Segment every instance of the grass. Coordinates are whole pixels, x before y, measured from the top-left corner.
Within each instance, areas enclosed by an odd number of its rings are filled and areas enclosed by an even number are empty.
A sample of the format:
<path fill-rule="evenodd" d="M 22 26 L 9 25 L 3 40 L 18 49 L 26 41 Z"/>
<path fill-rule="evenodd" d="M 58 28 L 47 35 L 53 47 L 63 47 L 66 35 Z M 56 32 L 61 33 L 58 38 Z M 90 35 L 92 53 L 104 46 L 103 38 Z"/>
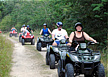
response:
<path fill-rule="evenodd" d="M 9 77 L 10 70 L 11 66 L 11 62 L 12 56 L 11 58 L 12 52 L 13 49 L 12 48 L 13 44 L 7 39 L 3 39 L 6 37 L 0 36 L 0 77 Z"/>

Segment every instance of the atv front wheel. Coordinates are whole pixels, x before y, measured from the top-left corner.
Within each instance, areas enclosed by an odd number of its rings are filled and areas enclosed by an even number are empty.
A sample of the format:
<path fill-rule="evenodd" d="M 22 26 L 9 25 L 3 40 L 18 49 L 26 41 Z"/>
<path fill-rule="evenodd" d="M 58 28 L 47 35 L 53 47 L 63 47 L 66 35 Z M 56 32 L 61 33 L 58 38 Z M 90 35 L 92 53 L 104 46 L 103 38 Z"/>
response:
<path fill-rule="evenodd" d="M 72 64 L 68 63 L 67 65 L 66 63 L 65 72 L 65 77 L 74 77 L 74 69 Z"/>
<path fill-rule="evenodd" d="M 37 50 L 40 51 L 41 51 L 41 42 L 38 42 L 37 45 Z"/>
<path fill-rule="evenodd" d="M 22 37 L 19 36 L 19 42 L 23 41 L 22 40 Z"/>
<path fill-rule="evenodd" d="M 8 35 L 11 37 L 12 37 L 12 34 Z"/>
<path fill-rule="evenodd" d="M 26 40 L 22 39 L 22 45 L 25 45 L 25 41 Z"/>
<path fill-rule="evenodd" d="M 96 73 L 96 77 L 105 77 L 105 73 L 103 64 L 100 64 L 97 69 Z"/>
<path fill-rule="evenodd" d="M 47 52 L 46 55 L 46 65 L 49 65 L 49 52 Z"/>
<path fill-rule="evenodd" d="M 15 37 L 17 37 L 17 34 L 15 34 Z"/>
<path fill-rule="evenodd" d="M 91 75 L 84 75 L 84 77 L 94 77 Z"/>
<path fill-rule="evenodd" d="M 54 54 L 50 54 L 50 69 L 55 69 L 55 55 Z"/>
<path fill-rule="evenodd" d="M 58 77 L 65 77 L 65 73 L 61 71 L 62 67 L 61 66 L 61 61 L 59 59 L 58 66 Z"/>
<path fill-rule="evenodd" d="M 35 45 L 35 40 L 33 39 L 32 38 L 31 45 Z"/>

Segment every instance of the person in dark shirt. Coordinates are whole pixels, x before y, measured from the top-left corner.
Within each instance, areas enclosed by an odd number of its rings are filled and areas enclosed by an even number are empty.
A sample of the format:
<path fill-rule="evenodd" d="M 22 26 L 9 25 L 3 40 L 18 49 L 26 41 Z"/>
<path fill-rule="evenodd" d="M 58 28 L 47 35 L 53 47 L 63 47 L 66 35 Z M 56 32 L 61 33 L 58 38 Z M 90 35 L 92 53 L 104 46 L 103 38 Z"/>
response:
<path fill-rule="evenodd" d="M 27 26 L 27 30 L 31 33 L 33 33 L 33 32 L 29 26 L 28 24 Z"/>

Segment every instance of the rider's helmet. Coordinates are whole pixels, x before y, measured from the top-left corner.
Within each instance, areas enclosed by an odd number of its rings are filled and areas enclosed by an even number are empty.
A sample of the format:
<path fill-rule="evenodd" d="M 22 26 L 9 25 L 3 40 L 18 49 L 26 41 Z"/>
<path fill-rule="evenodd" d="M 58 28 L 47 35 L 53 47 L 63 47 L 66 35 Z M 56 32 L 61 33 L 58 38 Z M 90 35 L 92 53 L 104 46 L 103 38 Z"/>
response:
<path fill-rule="evenodd" d="M 29 28 L 29 25 L 27 25 L 27 28 Z"/>
<path fill-rule="evenodd" d="M 42 25 L 47 27 L 47 24 L 45 23 Z"/>
<path fill-rule="evenodd" d="M 63 26 L 63 23 L 62 22 L 58 22 L 56 23 L 57 27 L 62 26 Z"/>
<path fill-rule="evenodd" d="M 24 25 L 21 27 L 25 27 L 25 23 Z"/>
<path fill-rule="evenodd" d="M 77 22 L 75 25 L 75 31 L 77 26 L 78 26 L 82 27 L 83 30 L 83 26 L 82 26 L 81 22 Z"/>

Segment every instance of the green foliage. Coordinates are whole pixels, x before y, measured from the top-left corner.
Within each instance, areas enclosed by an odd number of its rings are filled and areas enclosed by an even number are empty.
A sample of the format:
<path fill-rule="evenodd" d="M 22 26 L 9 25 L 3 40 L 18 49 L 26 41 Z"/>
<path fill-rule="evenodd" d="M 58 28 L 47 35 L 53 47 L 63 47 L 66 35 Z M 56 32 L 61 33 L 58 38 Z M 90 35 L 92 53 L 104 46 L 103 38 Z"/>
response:
<path fill-rule="evenodd" d="M 8 40 L 3 38 L 5 37 L 0 36 L 0 77 L 9 77 L 9 74 L 11 70 L 10 71 L 11 63 L 11 59 L 12 51 L 11 53 L 12 49 L 12 45 L 9 45 L 12 43 Z"/>
<path fill-rule="evenodd" d="M 34 30 L 44 27 L 41 25 L 45 22 L 47 23 L 49 28 L 53 28 L 51 27 L 56 25 L 54 24 L 59 21 L 63 22 L 64 26 L 62 27 L 66 29 L 69 35 L 70 35 L 71 32 L 75 30 L 74 28 L 74 24 L 79 21 L 83 24 L 84 28 L 84 31 L 87 32 L 87 33 L 98 41 L 102 43 L 103 45 L 101 48 L 104 46 L 105 46 L 106 42 L 104 41 L 106 41 L 107 25 L 107 19 L 106 17 L 108 16 L 107 7 L 107 0 L 47 0 L 49 1 L 43 0 L 29 0 L 31 1 L 23 0 L 12 0 L 14 1 L 10 1 L 0 2 L 0 16 L 2 19 L 2 20 L 0 24 L 0 28 L 3 30 L 7 30 L 9 31 L 12 26 L 15 25 L 19 32 L 23 24 L 29 24 L 32 29 Z"/>

